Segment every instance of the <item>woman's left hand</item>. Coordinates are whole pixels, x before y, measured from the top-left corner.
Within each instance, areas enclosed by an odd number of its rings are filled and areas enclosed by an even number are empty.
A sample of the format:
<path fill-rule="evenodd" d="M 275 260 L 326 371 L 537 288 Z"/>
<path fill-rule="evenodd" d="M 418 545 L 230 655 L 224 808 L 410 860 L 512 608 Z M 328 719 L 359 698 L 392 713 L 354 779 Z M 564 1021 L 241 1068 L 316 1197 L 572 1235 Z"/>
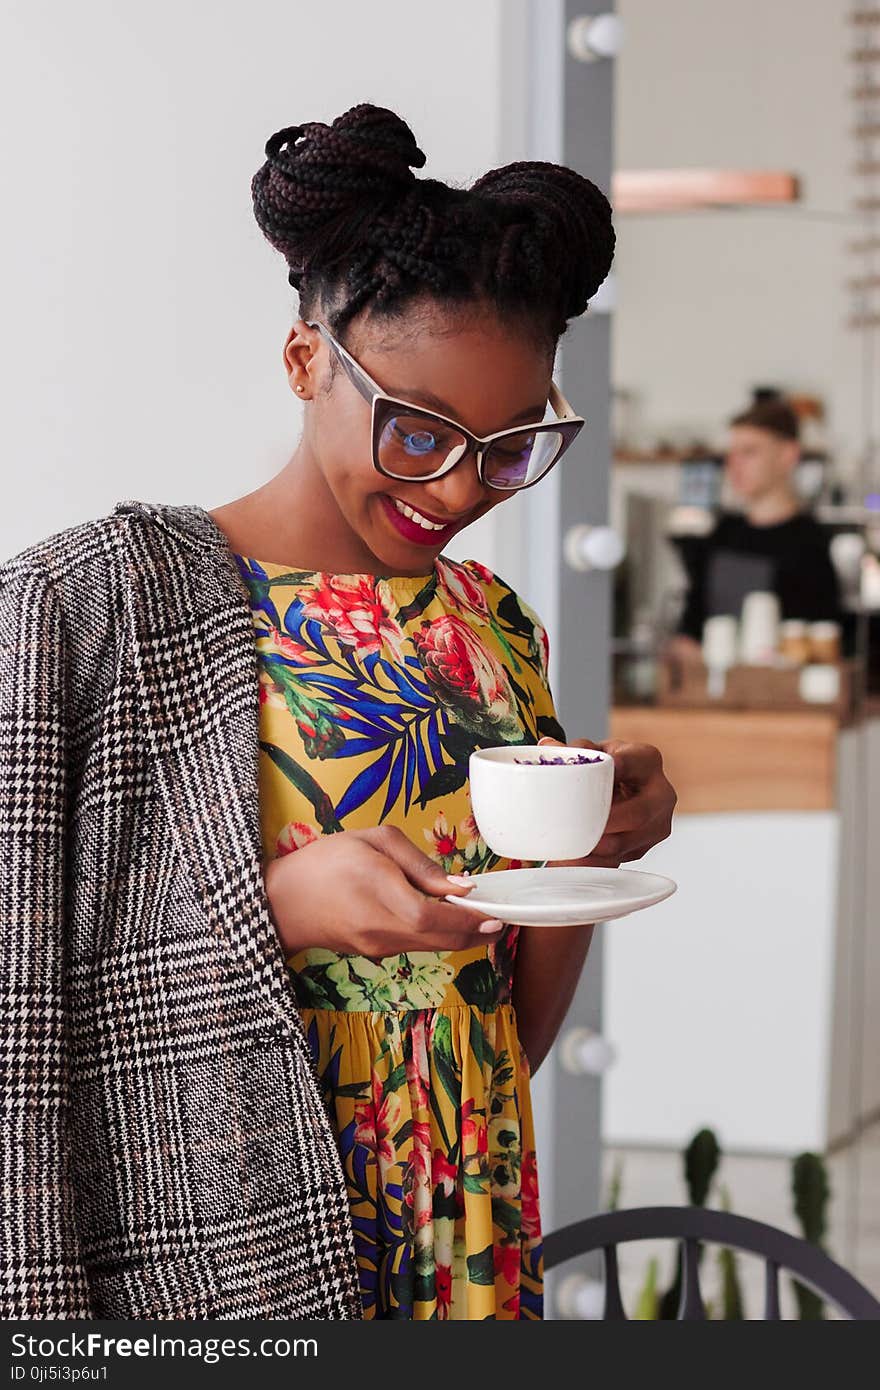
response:
<path fill-rule="evenodd" d="M 615 781 L 612 807 L 603 836 L 590 855 L 576 862 L 595 867 L 618 867 L 621 863 L 641 858 L 649 849 L 669 836 L 677 797 L 674 789 L 664 774 L 661 754 L 655 746 L 611 740 L 599 744 L 583 739 L 571 740 L 568 745 L 560 745 L 557 740 L 544 737 L 539 740 L 541 745 L 551 744 L 603 751 L 611 755 L 615 764 Z"/>

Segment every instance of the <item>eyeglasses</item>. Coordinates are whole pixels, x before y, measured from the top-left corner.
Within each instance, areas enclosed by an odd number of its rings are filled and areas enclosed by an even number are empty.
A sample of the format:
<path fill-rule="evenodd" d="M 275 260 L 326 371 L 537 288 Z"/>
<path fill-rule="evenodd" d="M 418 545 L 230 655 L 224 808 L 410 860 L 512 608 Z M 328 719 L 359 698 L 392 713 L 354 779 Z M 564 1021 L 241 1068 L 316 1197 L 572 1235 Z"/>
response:
<path fill-rule="evenodd" d="M 372 459 L 375 469 L 388 478 L 422 482 L 449 473 L 469 451 L 475 454 L 480 483 L 502 491 L 520 490 L 539 482 L 559 460 L 583 427 L 585 420 L 576 415 L 555 383 L 551 383 L 549 404 L 558 418 L 554 420 L 505 429 L 482 438 L 473 434 L 457 421 L 386 394 L 323 324 L 316 320 L 306 325 L 317 330 L 339 360 L 347 376 L 372 411 Z"/>

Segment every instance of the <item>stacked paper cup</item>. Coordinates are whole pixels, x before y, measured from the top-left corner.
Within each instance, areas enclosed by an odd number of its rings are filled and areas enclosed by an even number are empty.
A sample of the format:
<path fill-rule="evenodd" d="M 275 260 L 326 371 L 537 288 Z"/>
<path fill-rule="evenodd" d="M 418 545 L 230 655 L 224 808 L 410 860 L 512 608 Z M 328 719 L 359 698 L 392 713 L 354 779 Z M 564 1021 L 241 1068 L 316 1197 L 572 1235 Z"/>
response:
<path fill-rule="evenodd" d="M 770 592 L 756 591 L 747 596 L 743 604 L 740 631 L 740 659 L 742 663 L 752 665 L 765 665 L 773 662 L 779 645 L 781 612 L 779 600 L 775 594 Z"/>
<path fill-rule="evenodd" d="M 708 618 L 704 625 L 702 637 L 702 650 L 704 663 L 707 668 L 707 689 L 710 698 L 719 699 L 724 695 L 727 672 L 737 661 L 737 640 L 738 626 L 736 618 L 732 616 L 720 615 Z"/>

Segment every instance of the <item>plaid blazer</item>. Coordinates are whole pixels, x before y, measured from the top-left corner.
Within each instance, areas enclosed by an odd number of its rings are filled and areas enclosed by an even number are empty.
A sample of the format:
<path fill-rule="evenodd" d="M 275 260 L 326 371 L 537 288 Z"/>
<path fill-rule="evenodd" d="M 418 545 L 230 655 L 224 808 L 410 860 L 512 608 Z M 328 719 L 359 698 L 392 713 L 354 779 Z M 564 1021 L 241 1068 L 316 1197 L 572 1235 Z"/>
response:
<path fill-rule="evenodd" d="M 111 516 L 64 531 L 0 565 L 0 957 L 3 998 L 0 1075 L 3 1122 L 0 1161 L 0 1310 L 6 1318 L 206 1319 L 359 1318 L 362 1312 L 344 1177 L 263 887 L 258 791 L 258 688 L 255 642 L 247 599 L 224 536 L 203 509 L 122 502 Z"/>

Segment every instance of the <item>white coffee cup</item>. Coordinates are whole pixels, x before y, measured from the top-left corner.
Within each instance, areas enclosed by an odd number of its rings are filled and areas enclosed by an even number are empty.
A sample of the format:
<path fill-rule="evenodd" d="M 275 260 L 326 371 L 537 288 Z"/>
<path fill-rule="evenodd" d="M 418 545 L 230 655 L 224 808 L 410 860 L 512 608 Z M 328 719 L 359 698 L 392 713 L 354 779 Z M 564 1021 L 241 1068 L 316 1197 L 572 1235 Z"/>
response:
<path fill-rule="evenodd" d="M 558 860 L 582 858 L 590 853 L 602 837 L 610 812 L 614 785 L 614 758 L 602 751 L 555 745 L 507 745 L 476 750 L 469 759 L 470 796 L 474 818 L 482 838 L 493 852 L 502 857 L 529 860 Z M 546 762 L 547 758 L 563 757 L 563 764 Z"/>

